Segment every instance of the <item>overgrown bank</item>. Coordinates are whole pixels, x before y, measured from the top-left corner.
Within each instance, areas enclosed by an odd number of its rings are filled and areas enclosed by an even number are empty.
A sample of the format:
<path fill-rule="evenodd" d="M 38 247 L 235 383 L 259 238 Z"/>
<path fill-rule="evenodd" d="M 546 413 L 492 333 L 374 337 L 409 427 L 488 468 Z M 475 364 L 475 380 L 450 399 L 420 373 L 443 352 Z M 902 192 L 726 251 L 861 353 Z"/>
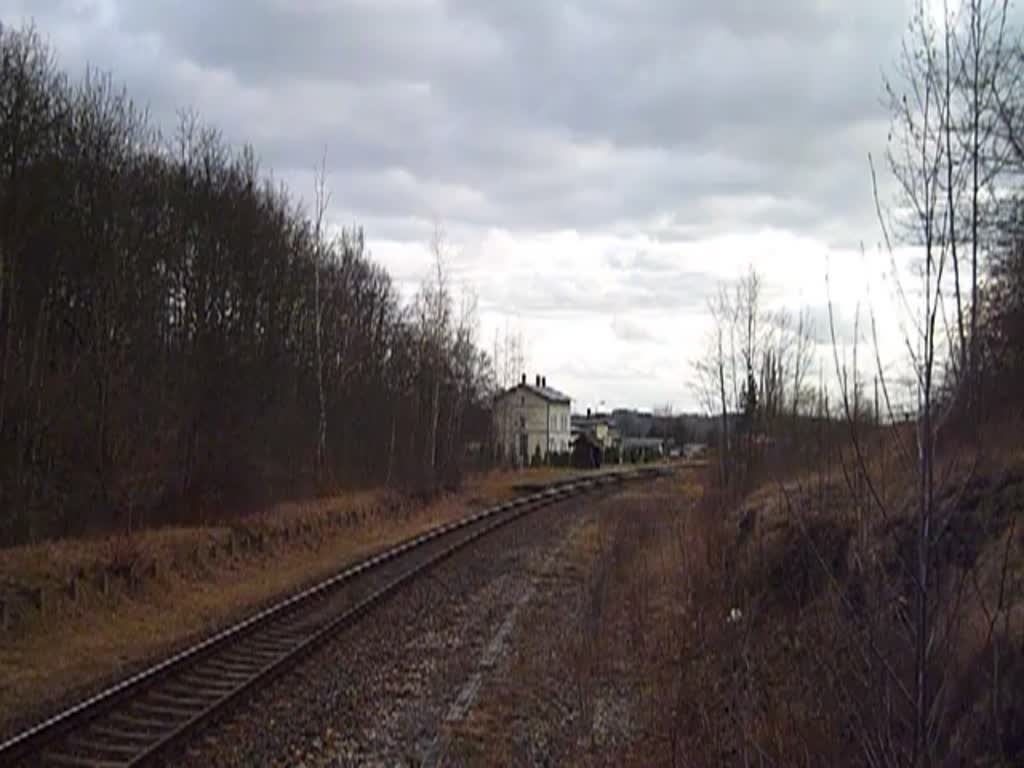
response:
<path fill-rule="evenodd" d="M 716 489 L 714 465 L 701 473 L 690 471 L 604 502 L 567 548 L 566 576 L 534 601 L 514 639 L 513 663 L 482 695 L 479 711 L 452 739 L 468 762 L 529 762 L 543 758 L 562 765 L 788 765 L 884 766 L 913 764 L 913 584 L 908 572 L 914 515 L 912 478 L 890 471 L 888 490 L 891 513 L 882 514 L 846 483 L 840 468 L 828 475 L 807 474 L 764 484 L 739 498 L 724 498 Z M 938 541 L 932 598 L 936 613 L 931 672 L 936 691 L 934 755 L 946 765 L 1012 766 L 1024 761 L 1024 645 L 1024 528 L 1016 522 L 1024 501 L 1024 455 L 1003 450 L 1000 457 L 950 472 L 950 493 L 940 501 L 950 523 Z"/>

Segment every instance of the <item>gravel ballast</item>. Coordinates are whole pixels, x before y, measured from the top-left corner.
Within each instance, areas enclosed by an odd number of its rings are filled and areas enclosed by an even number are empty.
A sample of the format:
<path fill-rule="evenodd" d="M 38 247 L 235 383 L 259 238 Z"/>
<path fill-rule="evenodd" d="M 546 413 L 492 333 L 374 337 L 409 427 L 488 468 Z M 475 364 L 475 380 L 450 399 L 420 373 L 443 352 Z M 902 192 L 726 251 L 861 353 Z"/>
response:
<path fill-rule="evenodd" d="M 508 652 L 527 605 L 559 560 L 557 554 L 571 532 L 587 520 L 598 501 L 593 495 L 542 509 L 486 537 L 411 584 L 310 658 L 240 706 L 231 717 L 210 727 L 172 760 L 185 766 L 314 766 L 446 764 L 447 732 L 469 716 L 479 691 Z"/>

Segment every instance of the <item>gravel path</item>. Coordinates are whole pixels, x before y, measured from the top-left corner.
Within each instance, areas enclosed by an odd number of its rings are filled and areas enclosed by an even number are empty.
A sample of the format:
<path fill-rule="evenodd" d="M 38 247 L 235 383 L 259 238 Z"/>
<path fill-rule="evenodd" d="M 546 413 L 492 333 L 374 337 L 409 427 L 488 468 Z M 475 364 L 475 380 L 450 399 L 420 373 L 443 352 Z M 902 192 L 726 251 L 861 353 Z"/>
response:
<path fill-rule="evenodd" d="M 543 509 L 501 530 L 451 559 L 426 577 L 411 584 L 369 617 L 244 705 L 230 719 L 212 727 L 175 760 L 185 766 L 279 766 L 414 765 L 444 763 L 448 746 L 446 733 L 467 718 L 487 677 L 508 653 L 510 641 L 539 582 L 559 562 L 555 555 L 571 533 L 590 517 L 597 500 L 592 496 Z"/>

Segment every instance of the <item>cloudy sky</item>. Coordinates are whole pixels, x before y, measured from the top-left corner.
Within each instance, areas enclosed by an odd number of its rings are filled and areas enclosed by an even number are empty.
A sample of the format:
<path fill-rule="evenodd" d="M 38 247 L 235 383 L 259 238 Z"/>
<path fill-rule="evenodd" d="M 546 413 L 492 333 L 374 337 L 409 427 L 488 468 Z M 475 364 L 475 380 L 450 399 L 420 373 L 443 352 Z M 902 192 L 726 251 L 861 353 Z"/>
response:
<path fill-rule="evenodd" d="M 32 18 L 67 70 L 78 75 L 89 65 L 112 72 L 168 131 L 179 108 L 192 107 L 234 142 L 252 141 L 267 168 L 308 200 L 313 168 L 326 148 L 334 223 L 364 225 L 373 253 L 409 293 L 427 271 L 429 233 L 440 220 L 452 246 L 451 267 L 457 284 L 471 288 L 479 298 L 481 342 L 489 348 L 499 327 L 522 329 L 529 365 L 581 404 L 696 407 L 688 370 L 707 332 L 706 299 L 720 280 L 735 278 L 750 262 L 763 274 L 771 306 L 808 307 L 824 318 L 826 279 L 846 321 L 888 264 L 873 250 L 881 234 L 875 221 L 867 156 L 884 152 L 888 122 L 881 100 L 881 77 L 895 57 L 909 15 L 908 0 L 516 0 L 0 0 L 0 20 L 17 25 Z"/>

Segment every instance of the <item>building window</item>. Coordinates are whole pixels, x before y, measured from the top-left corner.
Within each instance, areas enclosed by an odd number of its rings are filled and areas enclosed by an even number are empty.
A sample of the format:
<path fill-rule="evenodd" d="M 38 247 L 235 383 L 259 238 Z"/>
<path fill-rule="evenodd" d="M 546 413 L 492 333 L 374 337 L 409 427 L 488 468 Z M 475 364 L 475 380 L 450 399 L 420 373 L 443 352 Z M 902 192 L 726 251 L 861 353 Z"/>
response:
<path fill-rule="evenodd" d="M 526 417 L 524 416 L 520 416 L 520 426 L 521 430 L 526 428 Z"/>

